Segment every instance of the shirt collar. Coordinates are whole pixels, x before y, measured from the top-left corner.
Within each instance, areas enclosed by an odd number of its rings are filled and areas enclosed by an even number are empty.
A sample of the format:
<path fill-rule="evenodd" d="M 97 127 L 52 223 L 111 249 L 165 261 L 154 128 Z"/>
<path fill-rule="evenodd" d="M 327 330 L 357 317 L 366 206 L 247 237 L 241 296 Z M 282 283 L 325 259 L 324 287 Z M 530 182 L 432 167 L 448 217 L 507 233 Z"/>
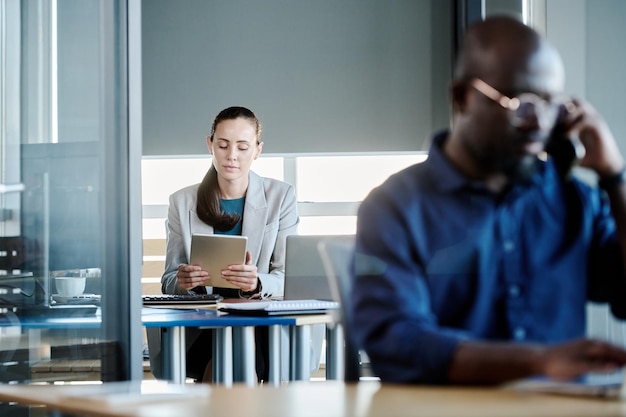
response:
<path fill-rule="evenodd" d="M 443 146 L 449 135 L 449 130 L 444 130 L 436 133 L 433 137 L 427 160 L 424 163 L 428 165 L 429 171 L 432 178 L 437 180 L 432 182 L 443 192 L 449 192 L 469 186 L 472 182 L 453 166 L 443 152 Z"/>

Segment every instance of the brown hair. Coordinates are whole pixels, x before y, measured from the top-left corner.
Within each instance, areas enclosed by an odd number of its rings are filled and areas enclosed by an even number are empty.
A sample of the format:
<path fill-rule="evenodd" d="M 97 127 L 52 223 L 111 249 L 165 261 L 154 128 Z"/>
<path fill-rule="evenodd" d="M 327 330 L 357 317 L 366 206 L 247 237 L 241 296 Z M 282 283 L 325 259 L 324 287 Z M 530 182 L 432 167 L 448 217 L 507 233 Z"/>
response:
<path fill-rule="evenodd" d="M 212 164 L 199 186 L 197 194 L 197 204 L 196 208 L 198 217 L 205 223 L 210 226 L 219 231 L 227 231 L 232 229 L 241 219 L 240 215 L 229 214 L 222 212 L 220 205 L 221 192 L 217 180 L 217 171 Z M 249 120 L 255 125 L 257 144 L 260 142 L 261 125 L 256 115 L 250 110 L 244 107 L 230 107 L 221 111 L 215 118 L 211 127 L 210 140 L 212 143 L 215 131 L 220 122 L 227 120 L 231 120 L 242 118 Z"/>

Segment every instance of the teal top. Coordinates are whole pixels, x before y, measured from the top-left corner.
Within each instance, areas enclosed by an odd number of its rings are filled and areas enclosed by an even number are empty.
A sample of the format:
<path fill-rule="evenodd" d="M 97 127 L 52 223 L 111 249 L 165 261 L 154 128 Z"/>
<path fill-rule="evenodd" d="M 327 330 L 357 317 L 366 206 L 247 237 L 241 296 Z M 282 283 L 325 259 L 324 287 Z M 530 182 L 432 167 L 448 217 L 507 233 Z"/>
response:
<path fill-rule="evenodd" d="M 235 199 L 220 199 L 220 207 L 223 212 L 229 214 L 235 214 L 240 216 L 239 222 L 231 229 L 227 231 L 215 231 L 216 234 L 237 235 L 241 235 L 242 231 L 243 212 L 245 201 L 245 197 Z"/>

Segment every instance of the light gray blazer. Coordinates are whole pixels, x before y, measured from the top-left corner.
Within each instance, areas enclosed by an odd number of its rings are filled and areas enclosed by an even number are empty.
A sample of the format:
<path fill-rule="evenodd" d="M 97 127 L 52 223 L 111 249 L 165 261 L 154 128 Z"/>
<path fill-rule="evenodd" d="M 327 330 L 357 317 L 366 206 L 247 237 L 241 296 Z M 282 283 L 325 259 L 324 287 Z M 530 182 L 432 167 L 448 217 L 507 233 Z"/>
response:
<path fill-rule="evenodd" d="M 284 292 L 284 278 L 286 243 L 286 235 L 296 234 L 299 221 L 294 186 L 278 180 L 262 177 L 250 170 L 249 177 L 249 184 L 246 196 L 243 215 L 242 235 L 248 237 L 247 248 L 251 253 L 252 262 L 257 265 L 259 278 L 262 285 L 262 293 L 268 296 L 282 296 Z M 193 233 L 210 234 L 214 232 L 213 228 L 200 220 L 196 214 L 197 192 L 199 183 L 179 190 L 170 196 L 167 224 L 167 240 L 165 270 L 161 280 L 163 293 L 181 294 L 188 293 L 177 286 L 176 275 L 179 264 L 189 264 L 191 244 L 191 237 Z"/>

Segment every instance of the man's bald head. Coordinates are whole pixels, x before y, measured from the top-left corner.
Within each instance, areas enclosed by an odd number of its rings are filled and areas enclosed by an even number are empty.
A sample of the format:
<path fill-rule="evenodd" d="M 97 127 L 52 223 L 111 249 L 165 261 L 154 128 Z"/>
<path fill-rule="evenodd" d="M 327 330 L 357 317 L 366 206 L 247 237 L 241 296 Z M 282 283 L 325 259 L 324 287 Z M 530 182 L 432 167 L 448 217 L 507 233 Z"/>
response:
<path fill-rule="evenodd" d="M 551 71 L 557 70 L 562 72 L 562 66 L 558 54 L 554 48 L 534 30 L 521 22 L 511 17 L 503 16 L 493 16 L 471 26 L 465 36 L 462 51 L 458 58 L 455 79 L 468 81 L 473 78 L 480 78 L 484 79 L 499 78 L 502 74 L 533 73 L 542 76 Z"/>
<path fill-rule="evenodd" d="M 492 181 L 493 189 L 501 189 L 508 181 L 526 178 L 534 171 L 540 146 L 546 142 L 553 124 L 539 123 L 532 111 L 514 124 L 511 120 L 511 110 L 504 108 L 501 102 L 476 88 L 478 80 L 502 96 L 511 97 L 532 94 L 540 100 L 549 100 L 560 95 L 564 85 L 564 72 L 562 62 L 556 50 L 534 30 L 514 18 L 502 16 L 492 16 L 470 27 L 466 34 L 456 70 L 456 76 L 451 87 L 453 110 L 452 129 L 444 150 L 446 156 L 470 177 Z M 524 112 L 532 109 L 524 106 Z"/>

